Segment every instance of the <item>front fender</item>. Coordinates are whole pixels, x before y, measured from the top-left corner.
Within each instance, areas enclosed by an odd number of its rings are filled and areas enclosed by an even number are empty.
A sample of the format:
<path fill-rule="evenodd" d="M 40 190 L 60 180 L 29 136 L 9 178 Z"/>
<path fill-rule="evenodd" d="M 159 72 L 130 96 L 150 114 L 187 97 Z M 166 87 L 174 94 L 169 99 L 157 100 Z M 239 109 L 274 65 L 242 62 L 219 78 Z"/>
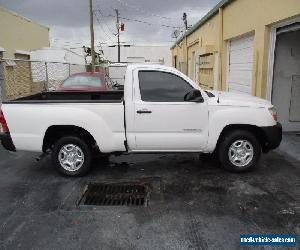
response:
<path fill-rule="evenodd" d="M 246 107 L 219 106 L 215 106 L 210 109 L 209 124 L 209 135 L 207 147 L 207 152 L 213 152 L 215 149 L 219 138 L 224 128 L 229 125 L 250 125 L 259 127 L 272 126 L 276 125 L 276 123 L 266 108 Z"/>

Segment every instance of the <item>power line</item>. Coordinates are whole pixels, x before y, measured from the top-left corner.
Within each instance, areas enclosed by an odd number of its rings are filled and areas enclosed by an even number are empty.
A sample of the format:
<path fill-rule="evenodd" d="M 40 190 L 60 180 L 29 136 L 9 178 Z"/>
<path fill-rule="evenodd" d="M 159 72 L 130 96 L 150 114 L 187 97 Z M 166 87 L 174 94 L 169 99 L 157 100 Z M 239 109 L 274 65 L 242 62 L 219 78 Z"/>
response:
<path fill-rule="evenodd" d="M 95 14 L 96 19 L 100 27 L 103 32 L 107 37 L 109 41 L 114 43 L 114 41 L 112 40 L 114 40 L 110 34 L 108 33 L 110 32 L 107 33 L 104 28 L 103 28 L 99 18 L 98 19 L 98 14 L 97 16 L 96 12 L 94 12 Z M 106 41 L 107 43 L 107 38 Z"/>
<path fill-rule="evenodd" d="M 128 18 L 128 17 L 121 16 L 118 18 L 125 20 L 132 21 L 145 24 L 150 25 L 148 26 L 156 25 L 168 28 L 176 29 L 180 29 L 181 27 L 169 25 L 161 24 L 152 23 L 145 21 L 137 19 Z M 116 16 L 109 14 L 111 15 L 102 15 L 105 17 L 113 17 L 115 18 Z M 97 10 L 94 10 L 99 12 L 98 8 Z"/>
<path fill-rule="evenodd" d="M 168 25 L 160 24 L 156 24 L 145 21 L 140 20 L 136 19 L 133 19 L 125 17 L 120 17 L 120 19 L 132 21 L 142 23 L 149 25 L 158 25 L 164 27 L 176 29 L 180 28 L 180 27 Z"/>
<path fill-rule="evenodd" d="M 121 0 L 114 0 L 117 1 L 124 6 L 129 7 L 136 10 L 137 11 L 138 11 L 145 14 L 151 15 L 151 16 L 160 18 L 164 19 L 173 20 L 177 20 L 177 18 L 173 18 L 160 15 L 151 13 L 149 12 L 147 12 L 137 7 L 138 6 L 131 5 Z"/>
<path fill-rule="evenodd" d="M 107 29 L 107 31 L 108 29 L 110 33 L 114 34 L 115 32 L 111 30 L 109 26 L 105 23 L 104 24 Z M 99 13 L 101 17 L 105 17 L 105 16 L 101 10 L 102 9 L 98 9 L 98 13 Z"/>
<path fill-rule="evenodd" d="M 101 22 L 101 16 L 98 16 L 97 13 L 94 12 L 94 14 L 96 18 L 98 24 L 102 31 L 106 36 L 109 40 L 112 40 L 113 38 L 110 33 L 111 33 L 109 29 L 108 31 L 108 29 L 104 24 L 104 22 Z M 105 28 L 107 29 L 104 29 Z"/>
<path fill-rule="evenodd" d="M 115 35 L 113 31 L 111 31 L 111 30 L 105 22 L 102 22 L 101 24 L 100 20 L 103 16 L 104 17 L 103 13 L 100 8 L 99 3 L 96 3 L 98 10 L 97 8 L 97 12 L 94 9 L 93 12 L 95 14 L 97 21 L 99 24 L 101 29 L 106 35 L 111 42 L 114 42 L 111 40 L 114 40 L 114 37 L 113 37 L 109 34 L 111 33 L 114 35 Z M 99 18 L 97 17 L 97 13 L 101 16 Z M 108 34 L 104 29 L 105 27 L 108 32 Z M 103 27 L 102 25 L 103 23 Z M 106 40 L 107 42 L 107 39 Z"/>
<path fill-rule="evenodd" d="M 116 36 L 116 32 L 113 30 L 115 29 L 114 26 L 112 30 L 110 26 L 111 25 L 109 25 L 105 22 L 103 22 L 103 23 L 105 27 L 108 31 L 108 32 L 114 34 L 112 35 Z M 98 7 L 97 11 L 103 19 L 106 17 L 107 17 L 109 16 L 105 16 L 103 12 L 100 7 L 99 3 L 97 3 L 97 7 Z"/>

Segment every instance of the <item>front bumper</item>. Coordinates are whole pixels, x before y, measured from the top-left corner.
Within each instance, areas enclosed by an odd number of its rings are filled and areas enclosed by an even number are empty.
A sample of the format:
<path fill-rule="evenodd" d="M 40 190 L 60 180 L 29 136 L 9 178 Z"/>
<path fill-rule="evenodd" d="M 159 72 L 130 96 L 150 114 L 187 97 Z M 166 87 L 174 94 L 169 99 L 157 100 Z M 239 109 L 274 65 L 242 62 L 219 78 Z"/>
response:
<path fill-rule="evenodd" d="M 268 152 L 268 151 L 276 148 L 280 145 L 282 138 L 282 125 L 279 123 L 278 122 L 275 126 L 263 127 L 260 128 L 262 129 L 264 134 L 265 144 L 263 148 L 264 152 Z"/>
<path fill-rule="evenodd" d="M 11 137 L 9 133 L 0 133 L 0 140 L 3 147 L 7 150 L 12 151 L 16 151 L 16 149 L 14 145 Z"/>

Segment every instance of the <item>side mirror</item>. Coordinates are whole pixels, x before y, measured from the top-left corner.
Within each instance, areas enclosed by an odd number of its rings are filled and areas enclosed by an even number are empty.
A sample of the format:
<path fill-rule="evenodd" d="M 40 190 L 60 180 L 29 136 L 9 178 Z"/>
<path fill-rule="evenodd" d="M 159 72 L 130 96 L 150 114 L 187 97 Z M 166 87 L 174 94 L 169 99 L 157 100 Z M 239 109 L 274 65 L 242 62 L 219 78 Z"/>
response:
<path fill-rule="evenodd" d="M 184 101 L 189 102 L 203 103 L 204 102 L 204 98 L 202 96 L 201 91 L 194 89 L 193 89 L 184 96 Z"/>

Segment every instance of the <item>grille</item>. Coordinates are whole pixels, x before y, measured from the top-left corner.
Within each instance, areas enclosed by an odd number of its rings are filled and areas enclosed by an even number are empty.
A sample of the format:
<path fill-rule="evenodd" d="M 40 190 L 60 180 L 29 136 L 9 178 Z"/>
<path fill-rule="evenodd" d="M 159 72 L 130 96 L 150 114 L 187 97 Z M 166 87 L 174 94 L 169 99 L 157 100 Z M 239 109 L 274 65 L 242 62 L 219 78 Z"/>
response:
<path fill-rule="evenodd" d="M 127 183 L 120 183 L 122 184 L 116 183 L 111 184 L 89 183 L 86 187 L 79 201 L 79 205 L 109 206 L 148 206 L 149 196 L 149 189 L 150 191 L 149 185 L 145 184 Z"/>

